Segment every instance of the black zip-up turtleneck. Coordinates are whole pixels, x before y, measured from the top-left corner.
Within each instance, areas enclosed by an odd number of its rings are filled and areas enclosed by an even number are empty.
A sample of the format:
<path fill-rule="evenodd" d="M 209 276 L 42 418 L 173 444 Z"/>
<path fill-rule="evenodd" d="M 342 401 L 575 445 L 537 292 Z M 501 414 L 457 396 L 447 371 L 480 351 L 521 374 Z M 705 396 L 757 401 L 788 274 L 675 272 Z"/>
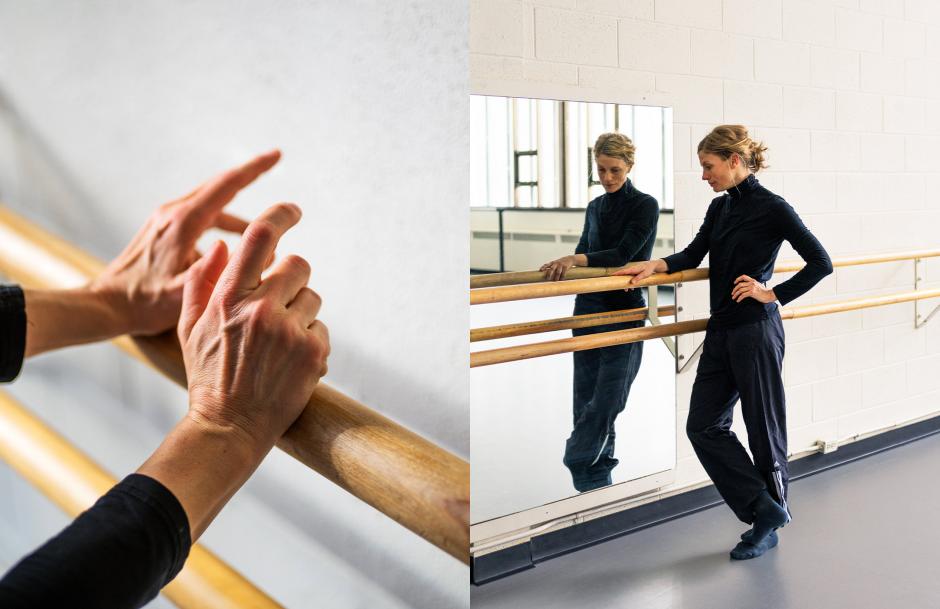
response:
<path fill-rule="evenodd" d="M 806 263 L 805 267 L 788 280 L 773 288 L 780 303 L 784 305 L 805 293 L 833 270 L 829 255 L 787 202 L 761 185 L 751 173 L 747 178 L 711 203 L 698 233 L 685 250 L 664 258 L 670 273 L 697 267 L 708 252 L 711 315 L 709 328 L 729 327 L 768 318 L 767 313 L 776 310 L 776 303 L 763 304 L 750 297 L 737 304 L 731 296 L 736 278 L 744 274 L 763 283 L 770 279 L 782 240 L 787 240 Z"/>
<path fill-rule="evenodd" d="M 632 261 L 649 260 L 655 241 L 660 209 L 655 198 L 636 189 L 628 178 L 622 187 L 613 193 L 606 193 L 592 200 L 587 206 L 583 231 L 575 253 L 585 254 L 591 267 L 618 267 Z M 641 307 L 645 305 L 641 290 L 617 290 L 593 294 L 580 294 L 577 299 L 580 304 L 585 305 L 592 301 L 607 310 L 614 310 Z M 596 312 L 592 306 L 591 310 L 576 307 L 576 312 Z"/>

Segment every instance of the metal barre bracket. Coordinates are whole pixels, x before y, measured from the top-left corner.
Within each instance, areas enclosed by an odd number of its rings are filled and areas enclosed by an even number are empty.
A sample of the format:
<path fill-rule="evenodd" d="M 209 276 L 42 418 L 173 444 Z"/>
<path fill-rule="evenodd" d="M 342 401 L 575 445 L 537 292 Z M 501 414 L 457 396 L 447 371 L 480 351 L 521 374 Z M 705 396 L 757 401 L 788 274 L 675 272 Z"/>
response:
<path fill-rule="evenodd" d="M 929 314 L 923 315 L 920 311 L 920 301 L 915 299 L 914 304 L 915 321 L 914 319 L 915 330 L 926 325 L 940 309 L 940 305 L 937 305 Z M 926 264 L 923 258 L 914 258 L 914 289 L 918 290 L 921 284 L 926 282 Z"/>
<path fill-rule="evenodd" d="M 647 286 L 647 316 L 652 326 L 656 326 L 663 325 L 658 315 L 658 285 Z M 672 337 L 662 337 L 661 339 L 675 359 L 677 357 L 677 341 Z M 678 313 L 678 306 L 676 310 Z"/>
<path fill-rule="evenodd" d="M 695 358 L 697 354 L 701 351 L 704 341 L 687 353 L 688 349 L 683 347 L 683 343 L 690 341 L 694 344 L 693 334 L 687 334 L 674 337 L 676 348 L 673 352 L 675 359 L 676 374 L 682 373 Z M 684 310 L 679 304 L 679 292 L 684 283 L 680 282 L 675 284 L 675 317 L 676 321 L 680 320 L 680 313 Z"/>

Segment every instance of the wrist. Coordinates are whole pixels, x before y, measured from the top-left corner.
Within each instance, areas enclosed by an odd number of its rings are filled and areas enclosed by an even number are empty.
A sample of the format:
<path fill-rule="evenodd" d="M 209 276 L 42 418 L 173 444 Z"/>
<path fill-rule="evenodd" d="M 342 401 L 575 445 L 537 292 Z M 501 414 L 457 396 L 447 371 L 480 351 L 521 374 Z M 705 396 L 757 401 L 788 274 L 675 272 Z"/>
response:
<path fill-rule="evenodd" d="M 130 299 L 126 290 L 95 281 L 81 289 L 85 293 L 87 298 L 95 303 L 104 316 L 108 329 L 108 333 L 113 337 L 129 334 L 134 334 L 137 329 L 133 314 L 133 309 Z"/>
<path fill-rule="evenodd" d="M 192 541 L 196 540 L 229 499 L 253 473 L 270 449 L 261 451 L 238 429 L 214 424 L 190 413 L 179 422 L 152 455 L 137 471 L 158 481 L 171 491 L 183 507 L 189 521 Z"/>
<path fill-rule="evenodd" d="M 243 416 L 229 412 L 221 413 L 220 408 L 209 406 L 205 403 L 191 400 L 190 407 L 184 419 L 187 426 L 204 434 L 210 434 L 226 438 L 227 443 L 235 447 L 247 457 L 254 455 L 260 460 L 271 450 L 278 439 L 265 428 Z"/>

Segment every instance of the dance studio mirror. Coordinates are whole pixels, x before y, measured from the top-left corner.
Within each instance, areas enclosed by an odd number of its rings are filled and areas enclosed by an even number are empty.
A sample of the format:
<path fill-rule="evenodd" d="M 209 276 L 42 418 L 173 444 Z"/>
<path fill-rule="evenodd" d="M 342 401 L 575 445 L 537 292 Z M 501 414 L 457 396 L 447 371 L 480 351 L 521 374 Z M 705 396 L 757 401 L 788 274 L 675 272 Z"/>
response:
<path fill-rule="evenodd" d="M 472 95 L 471 100 L 471 274 L 538 270 L 544 263 L 575 253 L 585 224 L 585 209 L 590 201 L 605 194 L 592 149 L 601 133 L 617 132 L 627 136 L 635 146 L 635 162 L 628 175 L 630 182 L 620 193 L 639 191 L 653 197 L 660 207 L 651 257 L 655 258 L 674 253 L 673 227 L 672 115 L 669 107 Z M 596 459 L 608 463 L 609 482 L 595 474 L 588 482 L 565 462 L 578 404 L 573 398 L 574 355 L 567 353 L 471 368 L 472 523 L 478 524 L 540 508 L 531 524 L 546 521 L 545 514 L 571 514 L 651 490 L 670 482 L 676 456 L 675 359 L 666 343 L 658 339 L 644 342 L 635 379 L 629 384 L 624 373 L 613 382 L 629 385 L 626 406 L 611 425 L 592 431 Z M 471 329 L 573 316 L 575 295 L 476 305 L 471 307 Z M 571 337 L 571 329 L 471 342 L 473 352 Z M 656 311 L 668 312 L 675 299 L 671 287 L 660 287 L 656 294 Z"/>

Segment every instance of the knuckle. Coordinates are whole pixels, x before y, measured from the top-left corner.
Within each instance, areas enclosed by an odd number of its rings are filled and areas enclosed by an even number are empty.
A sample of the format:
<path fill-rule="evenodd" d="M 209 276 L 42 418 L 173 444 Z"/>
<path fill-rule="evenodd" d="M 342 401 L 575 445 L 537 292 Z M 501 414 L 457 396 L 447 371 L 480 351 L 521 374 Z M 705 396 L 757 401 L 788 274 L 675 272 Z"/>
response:
<path fill-rule="evenodd" d="M 272 308 L 270 304 L 267 300 L 263 299 L 252 304 L 246 315 L 247 323 L 252 330 L 263 332 L 268 332 L 272 329 L 273 323 Z"/>
<path fill-rule="evenodd" d="M 241 299 L 237 292 L 233 289 L 231 285 L 225 285 L 219 292 L 219 303 L 223 309 L 231 310 L 237 307 L 240 303 Z"/>
<path fill-rule="evenodd" d="M 315 291 L 307 286 L 304 291 L 309 294 L 308 298 L 310 299 L 314 307 L 319 308 L 322 303 L 322 297 Z"/>
<path fill-rule="evenodd" d="M 245 233 L 244 238 L 248 245 L 254 247 L 266 245 L 275 240 L 277 233 L 276 228 L 269 220 L 263 219 L 258 219 L 251 223 Z"/>
<path fill-rule="evenodd" d="M 311 271 L 310 264 L 302 257 L 294 254 L 290 254 L 284 259 L 284 263 L 288 268 L 290 272 L 300 275 L 309 275 Z"/>

